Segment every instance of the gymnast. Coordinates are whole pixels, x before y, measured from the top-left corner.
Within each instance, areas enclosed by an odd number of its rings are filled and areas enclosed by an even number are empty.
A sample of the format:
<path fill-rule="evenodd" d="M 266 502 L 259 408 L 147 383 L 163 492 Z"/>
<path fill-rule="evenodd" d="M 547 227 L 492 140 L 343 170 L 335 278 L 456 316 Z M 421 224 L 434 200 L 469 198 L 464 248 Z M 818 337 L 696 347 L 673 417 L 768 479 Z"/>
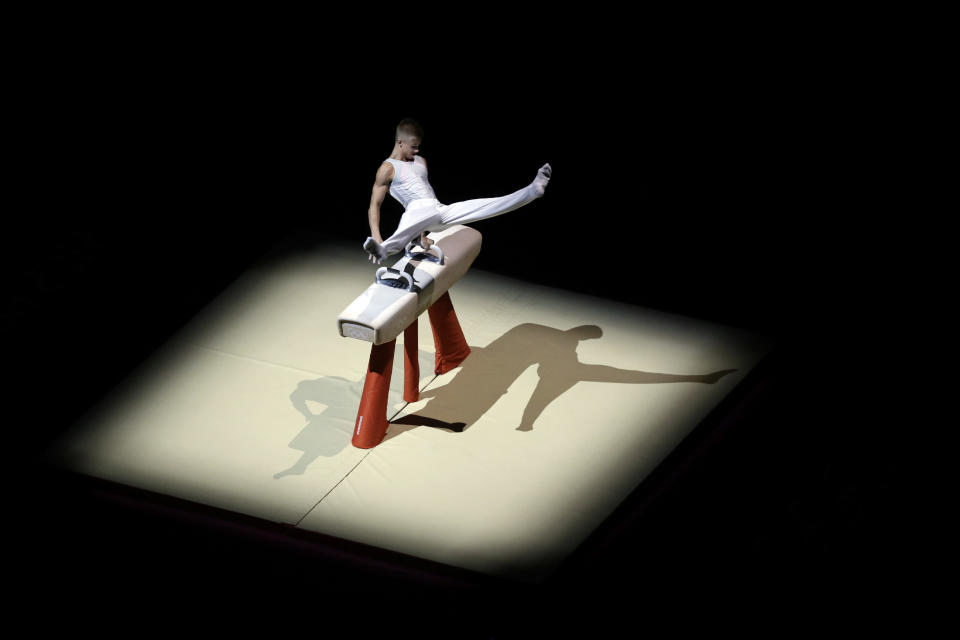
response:
<path fill-rule="evenodd" d="M 372 192 L 368 215 L 371 233 L 362 246 L 376 265 L 389 256 L 403 250 L 407 244 L 419 237 L 419 245 L 427 250 L 434 242 L 425 235 L 429 231 L 440 231 L 455 225 L 471 223 L 515 210 L 543 196 L 552 172 L 549 164 L 542 165 L 532 183 L 513 193 L 499 197 L 468 200 L 447 205 L 438 201 L 427 177 L 427 163 L 418 153 L 423 137 L 423 129 L 415 120 L 406 118 L 397 125 L 394 149 L 378 170 Z M 397 229 L 385 242 L 380 235 L 380 209 L 389 188 L 389 193 L 405 208 Z"/>

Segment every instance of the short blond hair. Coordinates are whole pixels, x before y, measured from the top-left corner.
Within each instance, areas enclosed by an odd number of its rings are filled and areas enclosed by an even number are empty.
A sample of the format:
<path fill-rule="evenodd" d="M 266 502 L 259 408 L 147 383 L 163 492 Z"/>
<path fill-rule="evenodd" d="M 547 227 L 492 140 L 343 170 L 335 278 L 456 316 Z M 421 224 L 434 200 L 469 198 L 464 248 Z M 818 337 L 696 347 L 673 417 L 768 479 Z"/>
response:
<path fill-rule="evenodd" d="M 423 130 L 420 124 L 415 120 L 411 118 L 405 118 L 396 126 L 396 138 L 406 140 L 412 137 L 423 138 Z"/>

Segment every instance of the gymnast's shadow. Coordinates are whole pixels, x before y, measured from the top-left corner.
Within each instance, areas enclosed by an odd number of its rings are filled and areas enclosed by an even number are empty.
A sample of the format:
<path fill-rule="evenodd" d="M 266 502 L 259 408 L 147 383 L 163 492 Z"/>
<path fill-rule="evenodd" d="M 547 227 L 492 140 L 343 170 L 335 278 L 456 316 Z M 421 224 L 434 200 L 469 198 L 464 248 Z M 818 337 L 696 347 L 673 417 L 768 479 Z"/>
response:
<path fill-rule="evenodd" d="M 289 468 L 273 475 L 276 480 L 286 476 L 303 474 L 312 462 L 320 457 L 334 457 L 350 444 L 366 376 L 352 381 L 337 375 L 301 381 L 289 397 L 294 409 L 304 417 L 306 424 L 289 444 L 290 448 L 301 451 L 303 455 Z M 388 411 L 391 415 L 403 402 L 402 394 L 403 366 L 401 358 L 402 349 L 396 349 L 394 365 L 394 380 L 388 395 Z M 420 349 L 418 356 L 421 372 L 430 373 L 434 366 L 434 354 Z M 317 410 L 319 405 L 323 405 L 322 409 Z"/>
<path fill-rule="evenodd" d="M 639 384 L 678 383 L 683 382 L 712 384 L 737 369 L 728 369 L 699 375 L 663 373 L 629 370 L 598 364 L 581 363 L 576 348 L 581 341 L 602 338 L 603 332 L 599 326 L 585 325 L 563 330 L 527 322 L 511 329 L 486 347 L 471 347 L 471 353 L 461 366 L 461 370 L 450 383 L 433 391 L 429 389 L 420 394 L 420 399 L 431 399 L 420 414 L 409 415 L 391 422 L 385 441 L 418 426 L 433 427 L 461 432 L 473 424 L 491 408 L 528 367 L 537 363 L 539 380 L 523 412 L 517 431 L 531 431 L 538 417 L 552 402 L 579 382 L 597 382 Z"/>

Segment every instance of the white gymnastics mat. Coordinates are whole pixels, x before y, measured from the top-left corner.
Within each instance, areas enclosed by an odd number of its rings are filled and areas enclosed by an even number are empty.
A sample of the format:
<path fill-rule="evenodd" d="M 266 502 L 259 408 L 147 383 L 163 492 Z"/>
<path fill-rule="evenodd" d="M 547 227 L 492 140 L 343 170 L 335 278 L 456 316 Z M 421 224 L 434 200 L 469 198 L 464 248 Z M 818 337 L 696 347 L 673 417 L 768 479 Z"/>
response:
<path fill-rule="evenodd" d="M 529 582 L 544 581 L 747 374 L 773 346 L 768 338 L 730 327 L 537 285 L 472 269 L 449 292 L 472 353 L 461 366 L 437 378 L 433 373 L 433 339 L 426 313 L 418 322 L 422 399 L 409 405 L 402 400 L 402 335 L 398 338 L 388 412 L 392 422 L 382 443 L 369 451 L 352 447 L 351 440 L 371 344 L 337 335 L 336 316 L 373 281 L 376 269 L 360 250 L 320 248 L 263 261 L 246 272 L 55 443 L 49 455 L 57 466 L 86 475 L 495 576 Z"/>

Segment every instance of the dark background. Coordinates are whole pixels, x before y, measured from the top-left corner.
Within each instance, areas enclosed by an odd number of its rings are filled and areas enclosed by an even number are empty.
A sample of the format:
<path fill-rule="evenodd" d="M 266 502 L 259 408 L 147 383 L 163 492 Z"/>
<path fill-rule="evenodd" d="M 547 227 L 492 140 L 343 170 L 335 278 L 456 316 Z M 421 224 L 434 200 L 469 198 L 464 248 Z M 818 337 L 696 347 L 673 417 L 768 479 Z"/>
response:
<path fill-rule="evenodd" d="M 780 611 L 792 621 L 845 611 L 852 620 L 877 619 L 876 606 L 892 597 L 909 565 L 901 542 L 909 503 L 891 432 L 877 403 L 890 381 L 874 378 L 859 357 L 870 348 L 852 229 L 869 236 L 859 215 L 836 192 L 852 120 L 839 83 L 824 78 L 813 92 L 799 64 L 756 56 L 748 67 L 710 58 L 669 67 L 572 65 L 546 79 L 532 67 L 503 75 L 482 67 L 441 76 L 449 82 L 402 86 L 390 76 L 347 83 L 283 64 L 232 63 L 216 53 L 189 61 L 168 55 L 126 57 L 91 44 L 84 57 L 61 56 L 22 93 L 24 146 L 14 175 L 27 197 L 9 208 L 4 235 L 4 330 L 11 418 L 6 421 L 24 594 L 53 599 L 79 617 L 113 605 L 167 619 L 185 606 L 200 611 L 218 594 L 234 603 L 222 615 L 250 615 L 250 603 L 276 603 L 295 616 L 370 613 L 361 592 L 414 629 L 428 619 L 463 633 L 505 637 L 512 631 L 561 628 L 569 620 L 663 614 L 663 604 L 738 614 Z M 756 330 L 778 340 L 749 404 L 728 409 L 738 416 L 688 466 L 596 548 L 591 560 L 544 588 L 487 583 L 465 590 L 450 589 L 417 570 L 399 577 L 385 570 L 336 561 L 290 542 L 270 541 L 170 515 L 99 497 L 84 484 L 39 465 L 33 457 L 255 261 L 283 251 L 320 251 L 334 243 L 358 248 L 368 234 L 366 211 L 375 170 L 392 149 L 393 128 L 403 116 L 419 119 L 426 131 L 421 150 L 441 202 L 506 194 L 528 183 L 545 161 L 555 170 L 546 197 L 520 210 L 475 225 L 485 236 L 475 267 L 562 288 Z M 402 209 L 389 198 L 381 216 L 384 236 L 394 229 Z"/>

